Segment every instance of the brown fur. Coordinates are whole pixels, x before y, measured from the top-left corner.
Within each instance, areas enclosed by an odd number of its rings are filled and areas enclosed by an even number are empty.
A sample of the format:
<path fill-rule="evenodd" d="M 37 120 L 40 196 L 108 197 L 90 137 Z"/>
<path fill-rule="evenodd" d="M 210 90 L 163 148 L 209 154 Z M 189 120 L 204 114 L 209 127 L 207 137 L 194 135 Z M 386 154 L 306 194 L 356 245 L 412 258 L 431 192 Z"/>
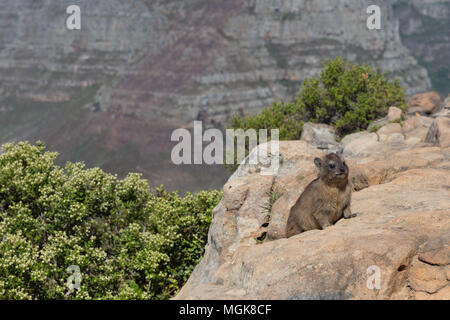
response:
<path fill-rule="evenodd" d="M 342 218 L 351 218 L 357 215 L 351 213 L 350 209 L 351 195 L 352 188 L 348 179 L 349 171 L 344 159 L 334 153 L 325 156 L 321 159 L 317 158 L 314 161 L 318 170 L 319 176 L 308 185 L 296 203 L 292 208 L 288 218 L 286 229 L 286 237 L 288 238 L 305 231 L 316 229 L 323 229 L 335 223 Z"/>

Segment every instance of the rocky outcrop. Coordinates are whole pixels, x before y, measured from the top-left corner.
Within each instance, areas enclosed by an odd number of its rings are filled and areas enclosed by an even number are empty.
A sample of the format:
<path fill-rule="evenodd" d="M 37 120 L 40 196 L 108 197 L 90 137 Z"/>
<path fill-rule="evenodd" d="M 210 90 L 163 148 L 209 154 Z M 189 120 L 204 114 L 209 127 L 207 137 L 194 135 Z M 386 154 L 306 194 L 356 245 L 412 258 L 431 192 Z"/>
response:
<path fill-rule="evenodd" d="M 436 126 L 437 130 L 436 135 L 436 141 L 443 147 L 450 147 L 450 118 L 438 117 L 436 120 Z"/>
<path fill-rule="evenodd" d="M 325 152 L 304 141 L 280 141 L 281 167 L 275 176 L 261 176 L 257 165 L 242 164 L 223 188 L 223 199 L 213 212 L 213 218 L 204 257 L 175 299 L 450 299 L 450 184 L 450 150 L 446 139 L 439 138 L 430 142 L 424 141 L 433 124 L 444 132 L 450 128 L 447 118 L 434 119 L 414 115 L 403 123 L 389 123 L 373 133 L 363 132 L 348 136 L 341 141 L 350 171 L 350 176 L 354 189 L 351 208 L 358 216 L 352 219 L 339 221 L 334 225 L 323 230 L 308 231 L 288 239 L 283 238 L 289 212 L 307 184 L 318 176 L 312 160 Z"/>
<path fill-rule="evenodd" d="M 391 78 L 399 77 L 410 95 L 431 89 L 431 81 L 426 68 L 441 71 L 447 55 L 445 26 L 437 32 L 428 29 L 426 36 L 432 35 L 435 46 L 423 45 L 423 39 L 408 38 L 408 46 L 420 46 L 423 50 L 407 50 L 399 32 L 419 12 L 418 22 L 424 15 L 448 25 L 448 15 L 443 14 L 450 1 L 417 0 L 405 9 L 394 8 L 400 1 L 380 1 L 383 24 L 381 30 L 367 30 L 366 25 L 366 9 L 373 2 L 342 0 L 337 1 L 221 0 L 162 1 L 81 0 L 76 2 L 81 8 L 81 31 L 65 30 L 66 9 L 73 1 L 29 0 L 3 0 L 0 5 L 0 141 L 43 139 L 52 149 L 62 152 L 61 164 L 68 160 L 83 160 L 90 166 L 99 165 L 109 171 L 121 174 L 131 171 L 140 171 L 154 186 L 164 182 L 170 188 L 192 189 L 213 187 L 223 184 L 224 172 L 210 168 L 178 168 L 170 163 L 170 134 L 174 129 L 191 125 L 193 119 L 201 119 L 208 125 L 217 126 L 226 123 L 232 113 L 255 113 L 275 100 L 291 98 L 298 90 L 303 80 L 318 73 L 324 60 L 342 56 L 359 63 L 369 63 L 388 71 Z M 412 54 L 426 50 L 426 63 L 416 59 Z"/>

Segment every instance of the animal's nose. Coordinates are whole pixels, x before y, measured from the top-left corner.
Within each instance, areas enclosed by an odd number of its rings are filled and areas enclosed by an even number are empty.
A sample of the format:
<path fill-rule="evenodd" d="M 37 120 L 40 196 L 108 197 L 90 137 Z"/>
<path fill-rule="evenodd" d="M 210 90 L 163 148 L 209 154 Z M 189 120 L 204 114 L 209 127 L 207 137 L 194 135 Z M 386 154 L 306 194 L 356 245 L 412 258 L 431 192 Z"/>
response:
<path fill-rule="evenodd" d="M 345 167 L 340 167 L 340 172 L 344 173 L 345 171 Z"/>

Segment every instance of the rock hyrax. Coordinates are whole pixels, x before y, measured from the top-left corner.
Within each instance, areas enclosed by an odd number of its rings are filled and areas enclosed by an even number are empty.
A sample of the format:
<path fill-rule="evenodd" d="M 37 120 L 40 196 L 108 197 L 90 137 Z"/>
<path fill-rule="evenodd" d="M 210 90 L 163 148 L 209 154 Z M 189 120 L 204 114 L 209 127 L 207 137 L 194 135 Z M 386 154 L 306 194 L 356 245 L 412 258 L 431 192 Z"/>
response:
<path fill-rule="evenodd" d="M 351 193 L 352 189 L 348 179 L 349 171 L 348 167 L 342 157 L 335 153 L 331 153 L 321 158 L 315 158 L 314 162 L 318 170 L 318 177 L 307 186 L 296 203 L 292 208 L 289 215 L 286 228 L 286 237 L 288 238 L 308 230 L 317 229 L 323 229 L 333 224 L 343 217 L 347 219 L 357 216 L 350 211 Z"/>

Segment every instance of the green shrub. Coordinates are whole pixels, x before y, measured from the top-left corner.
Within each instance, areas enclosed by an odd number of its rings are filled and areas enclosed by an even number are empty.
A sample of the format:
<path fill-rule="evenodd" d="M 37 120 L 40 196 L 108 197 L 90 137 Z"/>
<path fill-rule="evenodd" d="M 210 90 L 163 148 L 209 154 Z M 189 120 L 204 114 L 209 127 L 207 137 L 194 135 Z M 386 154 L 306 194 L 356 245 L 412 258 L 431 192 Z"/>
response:
<path fill-rule="evenodd" d="M 326 123 L 334 126 L 339 136 L 366 129 L 371 122 L 386 115 L 389 107 L 396 106 L 405 111 L 405 93 L 398 80 L 390 81 L 386 79 L 386 74 L 367 65 L 357 66 L 339 57 L 326 63 L 318 77 L 305 80 L 301 89 L 293 101 L 289 103 L 281 102 L 274 103 L 254 116 L 241 117 L 234 115 L 231 119 L 231 128 L 236 129 L 279 129 L 279 140 L 294 140 L 300 138 L 304 122 Z M 232 170 L 237 166 L 231 166 Z"/>
<path fill-rule="evenodd" d="M 211 212 L 222 196 L 219 191 L 202 191 L 195 195 L 188 193 L 183 198 L 175 192 L 169 193 L 158 187 L 152 193 L 146 181 L 137 174 L 131 174 L 122 180 L 97 168 L 87 170 L 82 163 L 69 163 L 63 168 L 53 165 L 57 153 L 47 152 L 41 142 L 34 146 L 24 142 L 14 144 L 5 144 L 0 159 L 0 299 L 165 299 L 175 294 L 187 279 L 195 266 L 201 259 L 211 218 Z M 69 290 L 67 284 L 70 274 L 65 270 L 72 265 L 79 266 L 82 276 L 80 289 Z"/>
<path fill-rule="evenodd" d="M 302 90 L 296 98 L 297 103 L 301 106 L 306 118 L 314 122 L 330 124 L 336 127 L 337 131 L 340 136 L 361 130 L 365 130 L 372 121 L 386 115 L 389 107 L 396 106 L 404 110 L 406 109 L 404 89 L 400 85 L 399 79 L 392 82 L 386 79 L 386 74 L 365 65 L 361 66 L 355 65 L 338 58 L 325 65 L 318 78 L 305 80 Z"/>
<path fill-rule="evenodd" d="M 279 129 L 279 138 L 282 140 L 295 140 L 300 138 L 301 131 L 305 120 L 302 107 L 294 102 L 288 103 L 282 101 L 273 103 L 270 107 L 264 109 L 258 114 L 254 116 L 240 117 L 237 115 L 233 115 L 231 119 L 231 127 L 234 129 L 242 129 L 244 130 L 253 129 L 257 130 L 262 129 L 268 129 L 268 140 L 270 137 L 270 129 Z"/>

